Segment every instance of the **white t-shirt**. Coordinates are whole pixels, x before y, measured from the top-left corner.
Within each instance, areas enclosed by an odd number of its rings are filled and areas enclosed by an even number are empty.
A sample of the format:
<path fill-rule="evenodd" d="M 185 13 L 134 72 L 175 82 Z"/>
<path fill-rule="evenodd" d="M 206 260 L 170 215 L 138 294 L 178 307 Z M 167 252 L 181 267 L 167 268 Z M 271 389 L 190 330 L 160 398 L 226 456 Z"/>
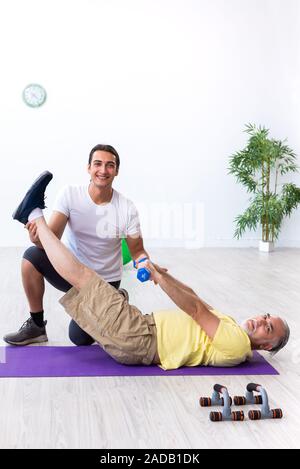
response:
<path fill-rule="evenodd" d="M 134 204 L 114 189 L 111 201 L 107 204 L 99 205 L 93 202 L 88 192 L 88 186 L 84 186 L 65 186 L 59 193 L 54 204 L 53 210 L 60 212 L 68 217 L 68 222 L 63 237 L 63 241 L 66 245 L 78 259 L 78 260 L 98 273 L 107 281 L 111 282 L 120 280 L 122 275 L 121 239 L 125 238 L 129 235 L 141 234 L 139 218 L 137 210 Z"/>

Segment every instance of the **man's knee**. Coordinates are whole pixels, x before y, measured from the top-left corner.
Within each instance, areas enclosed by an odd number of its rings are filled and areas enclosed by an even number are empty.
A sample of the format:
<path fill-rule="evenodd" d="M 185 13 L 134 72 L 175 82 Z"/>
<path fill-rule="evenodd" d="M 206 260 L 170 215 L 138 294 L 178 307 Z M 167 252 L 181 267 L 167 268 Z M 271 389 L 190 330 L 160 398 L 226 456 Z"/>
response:
<path fill-rule="evenodd" d="M 22 262 L 22 270 L 25 272 L 39 271 L 39 266 L 43 261 L 43 259 L 45 255 L 45 251 L 35 246 L 31 246 L 24 252 Z"/>
<path fill-rule="evenodd" d="M 37 276 L 42 277 L 42 274 L 37 269 L 30 261 L 25 258 L 22 259 L 21 267 L 22 275 L 26 277 L 36 278 Z"/>
<path fill-rule="evenodd" d="M 82 346 L 91 345 L 94 343 L 94 339 L 90 336 L 82 329 L 79 327 L 77 323 L 73 320 L 72 319 L 69 325 L 69 337 L 72 343 L 77 346 Z"/>

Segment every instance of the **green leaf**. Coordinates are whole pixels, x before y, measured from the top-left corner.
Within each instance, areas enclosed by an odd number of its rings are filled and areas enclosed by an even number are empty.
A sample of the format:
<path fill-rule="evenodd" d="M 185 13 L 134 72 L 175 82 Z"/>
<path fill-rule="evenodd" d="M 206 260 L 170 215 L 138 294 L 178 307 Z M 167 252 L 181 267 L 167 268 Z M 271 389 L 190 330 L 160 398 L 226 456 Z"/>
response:
<path fill-rule="evenodd" d="M 269 129 L 253 124 L 247 123 L 244 131 L 250 136 L 245 148 L 233 154 L 229 159 L 228 173 L 234 176 L 237 182 L 242 184 L 248 192 L 252 193 L 253 197 L 250 201 L 250 205 L 243 214 L 237 216 L 234 221 L 236 226 L 234 236 L 239 239 L 247 229 L 256 230 L 258 226 L 262 225 L 264 237 L 272 240 L 278 237 L 284 217 L 290 215 L 300 202 L 300 188 L 291 183 L 282 185 L 281 192 L 277 193 L 277 190 L 280 186 L 279 177 L 299 170 L 296 161 L 296 153 L 287 145 L 286 140 L 269 139 Z M 273 181 L 275 181 L 274 191 L 272 187 Z"/>

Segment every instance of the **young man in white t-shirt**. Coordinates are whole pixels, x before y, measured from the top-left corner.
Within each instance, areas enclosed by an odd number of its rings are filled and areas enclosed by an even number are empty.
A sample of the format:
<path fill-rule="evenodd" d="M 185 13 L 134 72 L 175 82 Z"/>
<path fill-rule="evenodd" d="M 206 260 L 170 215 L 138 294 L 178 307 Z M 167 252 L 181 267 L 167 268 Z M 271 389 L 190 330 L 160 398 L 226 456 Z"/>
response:
<path fill-rule="evenodd" d="M 149 257 L 144 248 L 140 228 L 138 213 L 133 203 L 111 187 L 119 171 L 120 161 L 118 153 L 112 146 L 99 144 L 94 147 L 90 152 L 87 169 L 90 176 L 90 184 L 82 186 L 65 186 L 58 195 L 48 225 L 51 230 L 59 240 L 64 233 L 64 242 L 80 262 L 99 274 L 109 283 L 118 289 L 121 281 L 122 271 L 121 239 L 125 237 L 133 260 L 143 257 Z M 48 341 L 45 325 L 43 308 L 44 284 L 44 279 L 61 291 L 67 292 L 72 286 L 55 271 L 41 245 L 36 229 L 31 229 L 30 238 L 34 244 L 24 252 L 22 263 L 22 281 L 29 305 L 30 317 L 17 332 L 5 335 L 4 340 L 8 343 L 14 345 L 23 345 Z M 69 327 L 69 336 L 72 342 L 78 345 L 91 345 L 95 340 L 84 331 L 72 320 Z M 119 291 L 126 295 L 125 290 Z"/>

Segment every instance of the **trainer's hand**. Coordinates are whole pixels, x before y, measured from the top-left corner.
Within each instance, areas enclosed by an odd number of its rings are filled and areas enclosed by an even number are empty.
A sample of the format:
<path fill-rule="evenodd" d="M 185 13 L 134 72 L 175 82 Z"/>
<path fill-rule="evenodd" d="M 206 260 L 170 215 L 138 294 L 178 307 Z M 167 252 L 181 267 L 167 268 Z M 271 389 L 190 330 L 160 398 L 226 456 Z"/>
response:
<path fill-rule="evenodd" d="M 168 269 L 163 267 L 161 267 L 157 264 L 153 263 L 151 260 L 147 259 L 154 267 L 157 271 L 159 273 L 163 273 L 168 272 Z M 138 259 L 135 261 L 136 267 L 137 269 L 145 267 L 145 262 L 147 261 L 142 261 L 141 263 Z"/>
<path fill-rule="evenodd" d="M 138 268 L 146 268 L 150 273 L 150 280 L 154 282 L 156 284 L 154 285 L 158 284 L 162 274 L 168 271 L 167 270 L 167 269 L 161 267 L 156 264 L 153 263 L 148 259 L 138 264 Z"/>
<path fill-rule="evenodd" d="M 28 231 L 29 233 L 29 237 L 32 243 L 40 247 L 42 246 L 39 239 L 37 232 L 37 227 L 35 222 L 33 220 L 32 222 L 28 222 L 25 227 Z"/>
<path fill-rule="evenodd" d="M 157 271 L 157 272 L 161 274 L 164 273 L 168 272 L 168 269 L 163 267 L 160 267 L 158 264 L 152 263 L 155 268 Z"/>

